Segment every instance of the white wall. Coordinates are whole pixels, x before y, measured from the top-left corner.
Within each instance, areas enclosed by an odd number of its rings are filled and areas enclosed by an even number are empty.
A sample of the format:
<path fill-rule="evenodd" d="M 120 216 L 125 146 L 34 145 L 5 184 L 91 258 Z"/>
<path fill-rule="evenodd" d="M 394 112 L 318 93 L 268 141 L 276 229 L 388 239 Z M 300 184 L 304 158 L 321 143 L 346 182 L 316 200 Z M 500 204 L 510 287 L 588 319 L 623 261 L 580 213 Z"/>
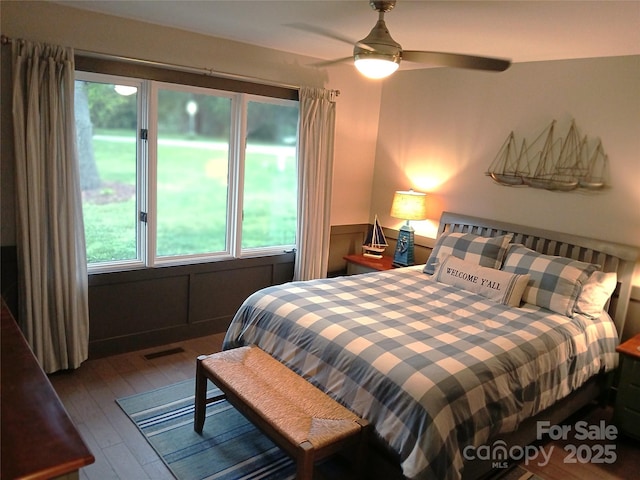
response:
<path fill-rule="evenodd" d="M 0 2 L 0 24 L 2 33 L 13 38 L 21 38 L 73 47 L 77 49 L 196 67 L 206 67 L 221 72 L 298 86 L 306 85 L 340 90 L 337 104 L 334 179 L 332 191 L 332 224 L 364 223 L 369 219 L 371 191 L 380 100 L 381 84 L 365 80 L 347 65 L 321 70 L 306 66 L 318 60 L 184 31 L 80 10 L 53 3 L 51 2 Z M 0 238 L 2 245 L 15 245 L 15 224 L 13 202 L 13 169 L 11 154 L 11 108 L 2 108 L 2 139 L 2 204 Z M 10 77 L 7 73 L 11 48 L 3 45 L 2 105 L 10 105 Z"/>
<path fill-rule="evenodd" d="M 402 222 L 388 215 L 394 190 L 412 188 L 430 193 L 432 202 L 429 222 L 412 222 L 418 234 L 433 238 L 435 225 L 443 209 L 502 220 L 640 246 L 640 56 L 516 64 L 503 73 L 495 73 L 449 69 L 434 69 L 400 72 L 386 81 L 383 89 L 373 188 L 372 213 L 378 213 L 385 226 L 396 227 Z M 512 129 L 518 138 L 532 139 L 555 118 L 564 132 L 572 117 L 580 130 L 591 138 L 600 137 L 610 162 L 611 188 L 595 194 L 572 192 L 563 193 L 527 188 L 502 187 L 492 182 L 484 173 Z M 640 285 L 640 269 L 636 268 L 635 284 Z"/>

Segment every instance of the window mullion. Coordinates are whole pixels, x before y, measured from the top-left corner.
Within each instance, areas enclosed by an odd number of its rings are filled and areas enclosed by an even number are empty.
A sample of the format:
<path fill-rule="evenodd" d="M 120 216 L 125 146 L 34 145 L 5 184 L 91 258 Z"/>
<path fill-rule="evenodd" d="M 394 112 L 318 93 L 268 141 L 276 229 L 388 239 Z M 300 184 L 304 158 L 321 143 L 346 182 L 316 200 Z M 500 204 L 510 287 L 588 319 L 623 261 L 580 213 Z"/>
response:
<path fill-rule="evenodd" d="M 235 257 L 239 257 L 241 252 L 242 234 L 243 206 L 243 188 L 247 129 L 246 106 L 246 95 L 240 94 L 234 97 L 232 104 L 232 117 L 231 140 L 229 156 L 231 161 L 229 172 L 229 200 L 228 243 L 230 247 L 230 253 Z"/>
<path fill-rule="evenodd" d="M 157 83 L 149 80 L 146 85 L 148 85 L 146 99 L 147 126 L 148 134 L 146 143 L 147 145 L 147 166 L 146 170 L 147 174 L 145 183 L 147 207 L 147 217 L 146 228 L 147 232 L 146 253 L 146 265 L 152 267 L 156 264 L 157 226 L 157 132 L 158 117 L 157 119 L 158 106 Z"/>

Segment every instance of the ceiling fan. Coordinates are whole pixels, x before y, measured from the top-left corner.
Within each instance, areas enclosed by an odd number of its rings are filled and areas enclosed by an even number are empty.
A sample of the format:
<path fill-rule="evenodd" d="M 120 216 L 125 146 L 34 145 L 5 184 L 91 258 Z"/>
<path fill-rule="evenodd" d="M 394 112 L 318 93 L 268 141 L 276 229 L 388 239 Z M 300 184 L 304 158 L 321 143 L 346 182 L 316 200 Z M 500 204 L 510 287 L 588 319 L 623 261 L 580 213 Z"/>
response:
<path fill-rule="evenodd" d="M 353 58 L 356 68 L 364 75 L 370 78 L 384 78 L 396 71 L 402 60 L 430 65 L 494 71 L 504 71 L 511 65 L 510 60 L 488 57 L 483 57 L 451 53 L 411 50 L 403 50 L 400 44 L 393 40 L 386 26 L 383 15 L 393 9 L 396 4 L 396 0 L 370 0 L 369 5 L 380 14 L 376 24 L 365 38 L 355 43 L 352 57 L 345 58 L 316 65 L 325 65 L 340 62 Z M 351 42 L 343 37 L 313 27 L 310 29 L 318 33 L 342 41 Z"/>

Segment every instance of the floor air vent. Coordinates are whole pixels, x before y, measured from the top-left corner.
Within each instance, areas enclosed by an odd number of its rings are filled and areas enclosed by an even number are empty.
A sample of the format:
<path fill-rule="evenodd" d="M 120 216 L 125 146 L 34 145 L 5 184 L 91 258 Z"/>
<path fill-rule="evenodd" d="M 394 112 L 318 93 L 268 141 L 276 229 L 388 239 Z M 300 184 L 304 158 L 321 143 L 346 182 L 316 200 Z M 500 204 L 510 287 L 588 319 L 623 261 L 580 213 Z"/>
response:
<path fill-rule="evenodd" d="M 148 360 L 156 359 L 157 358 L 175 354 L 184 352 L 185 350 L 180 347 L 176 347 L 178 348 L 173 348 L 156 352 L 151 353 L 144 355 L 144 358 Z"/>

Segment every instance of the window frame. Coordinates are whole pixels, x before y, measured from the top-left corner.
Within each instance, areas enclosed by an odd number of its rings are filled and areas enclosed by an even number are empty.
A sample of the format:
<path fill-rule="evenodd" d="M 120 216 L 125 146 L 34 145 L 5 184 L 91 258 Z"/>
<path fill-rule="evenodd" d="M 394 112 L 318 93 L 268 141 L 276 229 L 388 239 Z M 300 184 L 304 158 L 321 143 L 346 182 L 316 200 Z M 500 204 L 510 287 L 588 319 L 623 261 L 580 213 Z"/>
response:
<path fill-rule="evenodd" d="M 243 105 L 241 111 L 243 114 L 241 121 L 241 134 L 240 138 L 244 139 L 244 144 L 245 148 L 240 148 L 241 160 L 239 164 L 240 171 L 238 173 L 240 181 L 238 183 L 240 190 L 237 196 L 239 200 L 237 207 L 240 212 L 243 212 L 244 189 L 245 183 L 246 148 L 248 144 L 247 132 L 248 112 L 248 104 L 251 102 L 268 103 L 274 105 L 285 106 L 292 105 L 292 101 L 287 99 L 272 98 L 251 94 L 242 94 Z M 293 244 L 276 246 L 243 248 L 241 244 L 242 242 L 242 235 L 243 217 L 238 220 L 238 235 L 236 239 L 236 258 L 264 256 L 284 253 L 294 251 L 298 247 L 295 239 Z M 299 162 L 298 136 L 300 121 L 300 116 L 298 115 L 298 121 L 296 137 L 296 182 L 299 169 L 298 160 Z M 299 209 L 299 203 L 297 200 L 296 209 L 296 215 L 298 220 L 300 214 Z M 297 189 L 296 197 L 298 201 L 299 189 Z M 298 112 L 299 114 L 299 103 L 298 105 Z"/>
<path fill-rule="evenodd" d="M 148 267 L 180 265 L 238 258 L 233 247 L 237 217 L 233 204 L 234 195 L 237 189 L 236 183 L 239 180 L 235 174 L 235 165 L 238 161 L 237 129 L 238 103 L 240 94 L 194 86 L 176 85 L 171 83 L 150 81 L 150 113 L 149 118 L 151 127 L 148 134 L 148 140 L 150 179 L 154 180 L 149 182 L 149 204 L 151 208 L 147 212 L 147 228 L 151 233 L 148 245 Z M 229 150 L 227 160 L 227 213 L 225 237 L 225 249 L 217 252 L 163 256 L 157 255 L 157 233 L 158 211 L 157 205 L 158 139 L 157 117 L 159 90 L 167 90 L 181 92 L 189 92 L 199 94 L 210 94 L 228 98 L 231 104 Z"/>
<path fill-rule="evenodd" d="M 104 74 L 92 72 L 85 72 L 76 70 L 74 80 L 119 85 L 134 86 L 138 88 L 136 107 L 137 113 L 135 160 L 136 182 L 135 194 L 136 222 L 135 232 L 136 248 L 136 256 L 132 259 L 117 260 L 106 262 L 87 263 L 88 273 L 99 273 L 130 270 L 143 268 L 148 265 L 147 260 L 148 229 L 139 217 L 140 212 L 148 210 L 148 192 L 146 187 L 148 183 L 148 150 L 140 139 L 140 133 L 142 129 L 148 128 L 148 118 L 145 112 L 145 101 L 143 97 L 148 97 L 148 85 L 141 79 L 109 74 Z"/>
<path fill-rule="evenodd" d="M 85 57 L 76 57 L 76 80 L 103 82 L 135 86 L 139 87 L 137 102 L 138 124 L 136 138 L 136 208 L 138 217 L 136 224 L 136 259 L 93 263 L 87 263 L 88 273 L 101 273 L 170 266 L 184 265 L 281 254 L 296 250 L 296 244 L 249 248 L 242 248 L 244 177 L 247 140 L 247 108 L 250 101 L 280 105 L 295 105 L 298 101 L 298 90 L 224 78 L 207 76 Z M 224 96 L 231 99 L 231 116 L 229 152 L 228 158 L 227 221 L 225 251 L 211 253 L 168 256 L 158 256 L 156 251 L 157 219 L 157 129 L 158 91 L 162 88 Z M 149 132 L 146 141 L 141 138 L 142 128 Z M 141 212 L 147 213 L 147 221 L 143 222 L 140 217 Z M 147 73 L 142 76 L 129 76 L 134 73 Z"/>

